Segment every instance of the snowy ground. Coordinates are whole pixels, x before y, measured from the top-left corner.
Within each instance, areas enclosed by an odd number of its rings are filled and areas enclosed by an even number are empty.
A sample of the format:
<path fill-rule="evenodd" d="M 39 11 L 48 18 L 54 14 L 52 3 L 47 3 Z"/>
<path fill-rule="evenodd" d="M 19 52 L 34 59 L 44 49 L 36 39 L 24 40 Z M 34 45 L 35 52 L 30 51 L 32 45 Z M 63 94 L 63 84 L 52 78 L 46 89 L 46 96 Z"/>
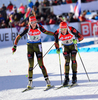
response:
<path fill-rule="evenodd" d="M 26 55 L 27 50 L 26 49 L 26 45 L 19 45 L 17 49 L 16 53 L 12 54 L 11 47 L 3 48 L 0 49 L 0 100 L 98 100 L 98 62 L 97 64 L 98 58 L 98 52 L 92 52 L 86 53 L 88 52 L 80 53 L 86 69 L 88 73 L 90 80 L 90 82 L 89 82 L 82 65 L 78 55 L 77 54 L 78 68 L 78 84 L 79 86 L 69 89 L 68 88 L 64 88 L 57 90 L 52 89 L 48 91 L 43 91 L 46 85 L 42 74 L 40 69 L 39 66 L 36 66 L 34 70 L 33 85 L 34 87 L 35 85 L 35 89 L 24 93 L 20 92 L 27 86 L 28 82 L 27 73 L 28 67 L 28 63 Z M 52 86 L 53 84 L 56 87 L 60 85 L 61 85 L 60 69 L 59 64 L 59 59 L 57 54 L 47 54 L 44 58 L 44 63 L 47 69 Z M 43 43 L 43 50 L 44 54 L 50 48 L 54 42 L 47 42 Z M 63 78 L 64 80 L 64 67 L 63 69 L 64 63 L 64 59 L 62 54 L 60 54 L 61 56 L 61 62 Z M 94 38 L 87 38 L 82 41 L 83 42 L 91 41 Z M 92 44 L 94 45 L 84 46 L 87 47 L 98 47 L 98 44 Z M 71 67 L 70 69 L 70 82 L 71 84 L 72 76 Z M 35 56 L 35 64 L 37 63 L 36 58 Z M 54 49 L 54 48 L 55 47 L 51 48 Z"/>

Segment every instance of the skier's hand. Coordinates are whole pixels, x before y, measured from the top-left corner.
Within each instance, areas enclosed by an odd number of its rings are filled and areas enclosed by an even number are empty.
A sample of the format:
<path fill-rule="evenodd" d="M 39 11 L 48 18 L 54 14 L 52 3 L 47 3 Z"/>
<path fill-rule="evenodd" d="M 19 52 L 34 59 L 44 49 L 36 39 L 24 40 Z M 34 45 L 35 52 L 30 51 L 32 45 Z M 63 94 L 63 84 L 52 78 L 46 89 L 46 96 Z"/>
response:
<path fill-rule="evenodd" d="M 55 43 L 57 42 L 53 43 L 55 44 L 56 49 L 59 49 L 59 43 Z"/>
<path fill-rule="evenodd" d="M 60 54 L 60 49 L 56 49 L 56 53 L 59 54 Z"/>
<path fill-rule="evenodd" d="M 16 51 L 16 47 L 18 46 L 14 45 L 12 49 L 12 53 L 14 53 Z"/>
<path fill-rule="evenodd" d="M 77 44 L 77 40 L 75 39 L 73 39 L 73 43 L 76 44 Z"/>

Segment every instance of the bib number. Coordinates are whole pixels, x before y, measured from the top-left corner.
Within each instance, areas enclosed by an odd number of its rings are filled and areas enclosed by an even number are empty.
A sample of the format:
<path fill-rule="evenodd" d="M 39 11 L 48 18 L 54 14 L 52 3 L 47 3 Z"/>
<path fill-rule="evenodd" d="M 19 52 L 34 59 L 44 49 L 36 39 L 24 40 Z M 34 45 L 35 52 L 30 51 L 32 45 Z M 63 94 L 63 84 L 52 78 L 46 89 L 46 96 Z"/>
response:
<path fill-rule="evenodd" d="M 62 41 L 63 44 L 71 44 L 72 43 L 72 39 L 68 40 Z"/>
<path fill-rule="evenodd" d="M 37 36 L 30 36 L 30 40 L 34 41 L 38 41 L 40 39 L 40 35 L 35 35 Z"/>

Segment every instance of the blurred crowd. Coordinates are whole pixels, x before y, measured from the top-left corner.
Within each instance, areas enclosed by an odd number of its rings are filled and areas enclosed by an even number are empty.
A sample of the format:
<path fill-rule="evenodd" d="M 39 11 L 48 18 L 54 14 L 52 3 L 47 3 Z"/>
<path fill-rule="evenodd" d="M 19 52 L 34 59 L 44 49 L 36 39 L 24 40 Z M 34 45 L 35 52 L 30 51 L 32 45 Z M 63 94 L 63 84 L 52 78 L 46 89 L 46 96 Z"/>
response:
<path fill-rule="evenodd" d="M 51 12 L 50 6 L 54 6 L 64 4 L 74 3 L 78 1 L 76 0 L 44 0 L 40 2 L 37 0 L 36 1 L 34 5 L 33 1 L 29 0 L 29 1 L 28 5 L 24 5 L 21 3 L 19 8 L 16 7 L 16 5 L 12 5 L 14 4 L 10 1 L 8 5 L 9 6 L 5 6 L 5 4 L 2 5 L 2 7 L 0 7 L 0 28 L 7 28 L 12 27 L 21 26 L 20 23 L 22 23 L 24 19 L 25 14 L 27 11 L 28 7 L 32 8 L 33 9 L 34 9 L 36 16 L 37 19 L 39 23 L 43 25 L 58 24 L 62 21 L 71 22 L 75 22 L 84 21 L 86 20 L 85 15 L 91 11 L 87 10 L 89 11 L 83 11 L 80 17 L 79 18 L 79 19 L 74 16 L 74 13 L 68 12 L 70 13 L 64 13 L 58 16 L 56 16 L 53 12 L 52 10 Z M 80 1 L 84 3 L 94 1 L 92 0 L 82 0 Z M 97 14 L 93 16 L 92 19 L 98 20 L 98 16 Z M 25 22 L 26 23 L 22 26 L 24 26 L 28 24 L 28 18 Z M 41 12 L 40 10 L 41 7 Z"/>

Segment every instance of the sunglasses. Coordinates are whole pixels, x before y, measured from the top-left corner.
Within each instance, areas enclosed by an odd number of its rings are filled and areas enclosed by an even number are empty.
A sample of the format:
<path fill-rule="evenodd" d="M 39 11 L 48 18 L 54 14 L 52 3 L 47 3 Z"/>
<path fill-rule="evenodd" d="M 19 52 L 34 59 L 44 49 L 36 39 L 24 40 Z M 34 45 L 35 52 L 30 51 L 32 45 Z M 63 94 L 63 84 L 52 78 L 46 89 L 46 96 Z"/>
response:
<path fill-rule="evenodd" d="M 34 22 L 30 22 L 30 24 L 34 24 L 38 22 L 35 21 Z"/>
<path fill-rule="evenodd" d="M 67 28 L 63 28 L 63 29 L 60 30 L 63 31 L 67 30 Z"/>

